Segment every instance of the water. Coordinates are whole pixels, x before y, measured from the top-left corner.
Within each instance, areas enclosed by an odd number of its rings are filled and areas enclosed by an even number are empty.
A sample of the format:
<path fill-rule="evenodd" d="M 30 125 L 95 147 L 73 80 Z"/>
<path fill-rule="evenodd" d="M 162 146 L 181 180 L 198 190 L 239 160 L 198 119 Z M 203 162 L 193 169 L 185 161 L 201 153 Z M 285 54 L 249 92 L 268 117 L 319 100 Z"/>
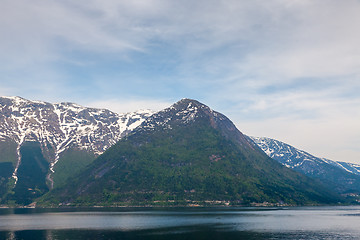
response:
<path fill-rule="evenodd" d="M 0 239 L 10 240 L 31 239 L 38 240 L 45 239 L 49 240 L 78 239 L 138 239 L 142 240 L 169 239 L 219 239 L 223 240 L 230 239 L 360 239 L 360 206 L 352 207 L 310 207 L 288 208 L 199 208 L 186 209 L 184 208 L 156 209 L 139 208 L 133 209 L 29 209 L 0 209 Z"/>

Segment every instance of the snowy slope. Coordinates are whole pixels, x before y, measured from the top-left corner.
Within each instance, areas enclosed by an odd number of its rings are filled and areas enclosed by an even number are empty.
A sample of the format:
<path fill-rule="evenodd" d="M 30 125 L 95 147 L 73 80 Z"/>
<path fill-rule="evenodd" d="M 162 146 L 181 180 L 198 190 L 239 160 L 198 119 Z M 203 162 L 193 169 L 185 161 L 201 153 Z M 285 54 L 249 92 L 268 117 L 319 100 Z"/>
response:
<path fill-rule="evenodd" d="M 0 97 L 0 143 L 10 140 L 16 142 L 18 160 L 13 174 L 13 178 L 17 179 L 17 170 L 21 161 L 20 150 L 20 146 L 26 141 L 33 141 L 40 142 L 42 149 L 50 164 L 50 171 L 53 171 L 54 166 L 61 157 L 61 153 L 70 148 L 76 148 L 93 152 L 95 155 L 99 155 L 119 140 L 123 136 L 138 126 L 148 117 L 154 113 L 148 110 L 143 110 L 131 113 L 122 114 L 118 114 L 105 109 L 99 109 L 83 107 L 73 103 L 61 103 L 55 104 L 39 101 L 32 101 L 24 99 L 20 97 Z"/>
<path fill-rule="evenodd" d="M 332 189 L 345 196 L 360 196 L 360 165 L 350 163 L 333 161 L 328 159 L 316 157 L 306 152 L 284 143 L 273 139 L 261 137 L 250 137 L 268 156 L 281 163 L 287 167 L 321 181 L 326 186 L 331 189 Z"/>
<path fill-rule="evenodd" d="M 269 138 L 263 137 L 250 137 L 268 156 L 278 161 L 284 165 L 290 168 L 303 168 L 305 171 L 308 165 L 317 166 L 325 164 L 331 165 L 339 168 L 350 173 L 360 175 L 360 165 L 350 163 L 334 161 L 324 158 L 319 158 L 312 155 L 280 141 Z M 306 171 L 312 171 L 315 169 L 309 169 Z"/>

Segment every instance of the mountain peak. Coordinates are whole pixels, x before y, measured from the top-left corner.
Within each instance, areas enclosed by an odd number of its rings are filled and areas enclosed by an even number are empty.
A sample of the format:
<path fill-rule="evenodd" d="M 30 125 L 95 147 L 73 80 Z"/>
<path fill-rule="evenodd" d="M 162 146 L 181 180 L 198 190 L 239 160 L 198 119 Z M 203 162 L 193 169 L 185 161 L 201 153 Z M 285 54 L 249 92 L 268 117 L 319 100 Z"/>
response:
<path fill-rule="evenodd" d="M 27 100 L 23 98 L 18 96 L 1 96 L 1 98 L 4 98 L 14 100 Z"/>
<path fill-rule="evenodd" d="M 180 104 L 187 104 L 191 103 L 205 105 L 203 104 L 198 101 L 194 99 L 186 98 L 184 98 L 180 100 L 173 105 Z"/>
<path fill-rule="evenodd" d="M 231 120 L 224 115 L 211 109 L 210 107 L 196 100 L 184 98 L 172 105 L 172 106 L 154 114 L 145 120 L 139 128 L 135 129 L 134 134 L 145 131 L 164 130 L 170 130 L 179 127 L 185 126 L 189 127 L 194 124 L 198 126 L 210 126 L 214 129 L 218 130 L 225 138 L 234 142 L 237 144 L 249 149 L 253 149 L 254 147 L 252 143 L 238 130 Z"/>
<path fill-rule="evenodd" d="M 218 114 L 205 105 L 196 100 L 184 98 L 167 108 L 154 114 L 146 120 L 138 130 L 139 131 L 147 130 L 151 130 L 159 127 L 165 129 L 170 129 L 177 125 L 188 124 L 200 119 L 208 119 L 213 118 L 218 115 Z M 209 120 L 213 123 L 214 121 Z"/>
<path fill-rule="evenodd" d="M 187 110 L 194 111 L 200 108 L 201 109 L 205 109 L 213 111 L 209 108 L 209 107 L 202 103 L 198 101 L 193 99 L 184 98 L 174 104 L 169 108 L 172 108 L 178 110 Z"/>
<path fill-rule="evenodd" d="M 25 102 L 29 101 L 21 97 L 17 96 L 1 96 L 0 98 L 4 99 L 2 100 L 7 100 L 15 103 L 16 104 L 23 103 L 21 102 Z"/>

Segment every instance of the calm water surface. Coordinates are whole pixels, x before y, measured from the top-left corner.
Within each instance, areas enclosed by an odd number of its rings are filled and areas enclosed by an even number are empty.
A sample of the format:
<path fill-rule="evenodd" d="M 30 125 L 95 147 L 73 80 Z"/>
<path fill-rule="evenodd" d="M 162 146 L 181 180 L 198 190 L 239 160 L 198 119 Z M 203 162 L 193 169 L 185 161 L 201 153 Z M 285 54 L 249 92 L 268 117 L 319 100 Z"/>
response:
<path fill-rule="evenodd" d="M 45 239 L 53 240 L 60 239 L 148 239 L 228 239 L 360 239 L 360 206 L 353 207 L 310 207 L 288 208 L 199 208 L 187 209 L 182 208 L 158 209 L 139 208 L 135 209 L 33 209 L 0 209 L 0 239 L 34 239 L 38 240 Z"/>

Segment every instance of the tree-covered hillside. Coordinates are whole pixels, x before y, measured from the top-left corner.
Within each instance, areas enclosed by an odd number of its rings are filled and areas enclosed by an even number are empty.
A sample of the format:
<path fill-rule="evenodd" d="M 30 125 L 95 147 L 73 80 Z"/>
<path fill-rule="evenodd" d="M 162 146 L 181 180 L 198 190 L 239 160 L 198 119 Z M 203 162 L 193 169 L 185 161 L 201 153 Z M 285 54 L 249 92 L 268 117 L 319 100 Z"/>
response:
<path fill-rule="evenodd" d="M 121 140 L 92 163 L 85 171 L 73 178 L 66 185 L 47 194 L 39 203 L 44 204 L 93 205 L 141 205 L 207 203 L 226 202 L 230 204 L 243 205 L 267 202 L 275 204 L 320 204 L 337 202 L 340 198 L 314 181 L 283 166 L 263 153 L 255 144 L 250 141 L 223 115 L 194 100 L 184 99 L 170 107 L 150 117 L 137 129 L 129 136 Z"/>

